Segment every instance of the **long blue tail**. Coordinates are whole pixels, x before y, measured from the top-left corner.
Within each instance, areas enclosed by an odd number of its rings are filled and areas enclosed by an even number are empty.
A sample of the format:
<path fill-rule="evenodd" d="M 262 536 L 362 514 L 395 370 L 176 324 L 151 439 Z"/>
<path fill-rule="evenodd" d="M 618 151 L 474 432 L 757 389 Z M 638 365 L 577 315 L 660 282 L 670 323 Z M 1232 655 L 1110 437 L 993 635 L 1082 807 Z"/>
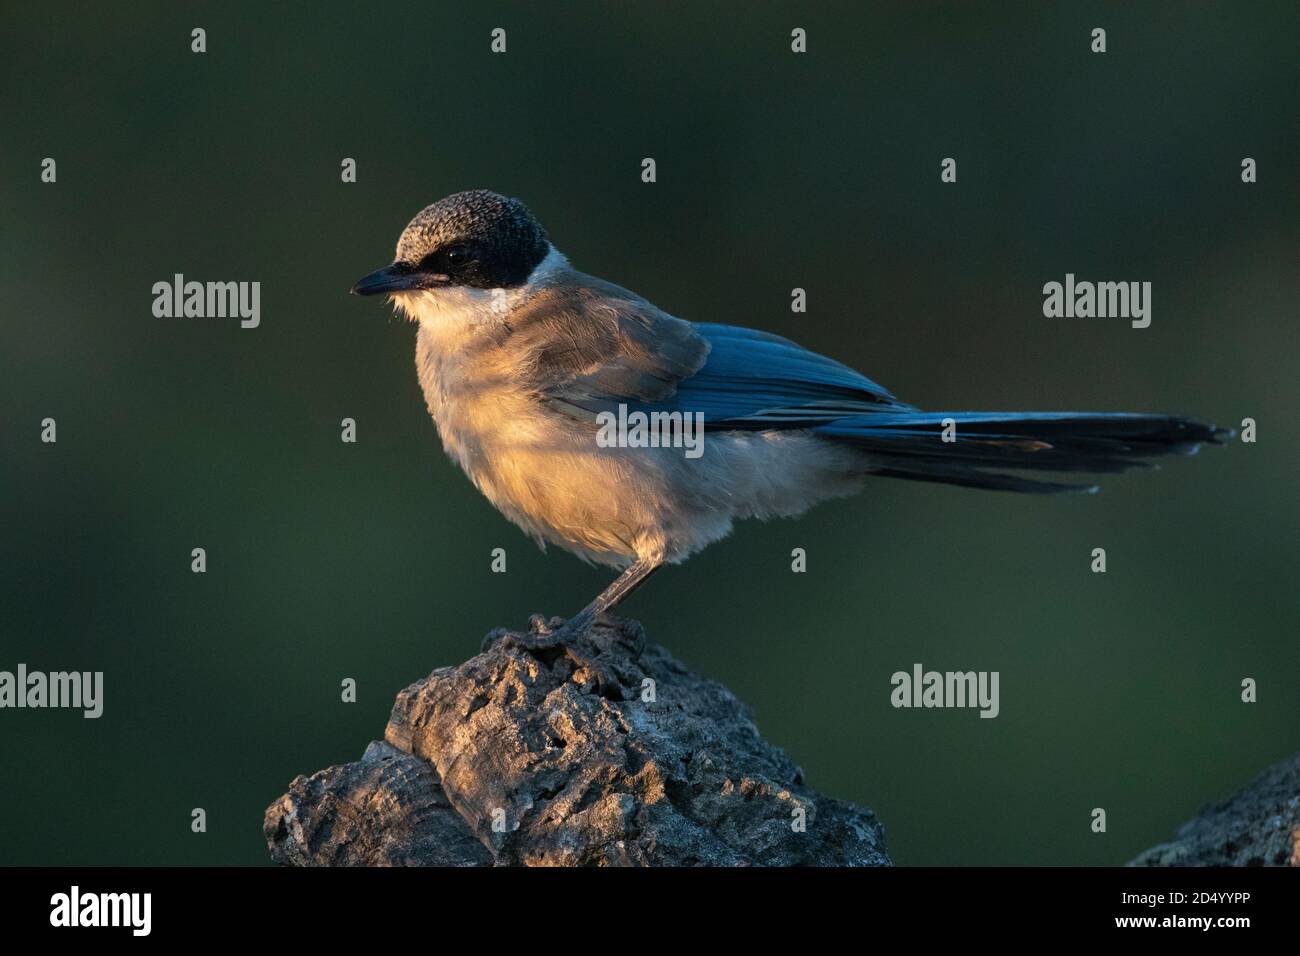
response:
<path fill-rule="evenodd" d="M 1098 473 L 1119 472 L 1136 467 L 1153 467 L 1147 459 L 1167 454 L 1193 454 L 1202 443 L 1223 443 L 1234 432 L 1182 417 L 1129 413 L 1047 412 L 933 412 L 902 410 L 841 418 L 814 429 L 816 434 L 863 451 L 871 474 L 988 489 L 1038 493 L 1097 490 L 1097 486 L 1031 479 L 987 469 Z"/>

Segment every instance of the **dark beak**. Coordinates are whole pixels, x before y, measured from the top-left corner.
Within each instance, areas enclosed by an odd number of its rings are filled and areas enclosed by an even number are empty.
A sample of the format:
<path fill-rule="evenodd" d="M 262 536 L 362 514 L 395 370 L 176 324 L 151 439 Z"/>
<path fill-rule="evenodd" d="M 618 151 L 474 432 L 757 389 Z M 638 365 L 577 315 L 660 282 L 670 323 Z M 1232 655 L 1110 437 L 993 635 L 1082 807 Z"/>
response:
<path fill-rule="evenodd" d="M 448 281 L 448 276 L 413 271 L 411 266 L 404 263 L 395 263 L 367 275 L 358 280 L 350 291 L 355 295 L 365 296 L 430 288 L 446 285 Z"/>

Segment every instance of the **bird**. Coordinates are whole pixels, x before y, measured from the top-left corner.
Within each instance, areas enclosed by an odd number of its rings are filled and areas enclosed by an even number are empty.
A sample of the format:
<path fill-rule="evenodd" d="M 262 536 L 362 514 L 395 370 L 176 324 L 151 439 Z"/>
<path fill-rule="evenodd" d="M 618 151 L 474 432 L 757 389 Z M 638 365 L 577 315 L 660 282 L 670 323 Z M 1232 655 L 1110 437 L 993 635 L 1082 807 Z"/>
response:
<path fill-rule="evenodd" d="M 1233 432 L 1186 417 L 1144 413 L 927 411 L 906 402 L 854 369 L 775 334 L 731 324 L 690 321 L 671 315 L 632 291 L 573 268 L 525 203 L 483 188 L 451 194 L 422 209 L 400 233 L 393 262 L 359 279 L 350 291 L 359 296 L 387 295 L 398 313 L 417 324 L 415 361 L 424 398 L 447 453 L 500 512 L 545 548 L 548 543 L 621 573 L 597 597 L 560 627 L 534 626 L 538 645 L 563 645 L 591 627 L 663 566 L 680 562 L 729 534 L 736 520 L 797 516 L 822 501 L 854 494 L 871 478 L 892 478 L 1029 494 L 1096 490 L 1096 485 L 1057 480 L 1062 473 L 1113 473 L 1148 465 L 1157 455 L 1194 453 L 1204 443 L 1222 444 Z M 671 442 L 600 441 L 604 426 L 639 415 L 662 424 L 702 422 L 699 455 L 691 458 Z"/>

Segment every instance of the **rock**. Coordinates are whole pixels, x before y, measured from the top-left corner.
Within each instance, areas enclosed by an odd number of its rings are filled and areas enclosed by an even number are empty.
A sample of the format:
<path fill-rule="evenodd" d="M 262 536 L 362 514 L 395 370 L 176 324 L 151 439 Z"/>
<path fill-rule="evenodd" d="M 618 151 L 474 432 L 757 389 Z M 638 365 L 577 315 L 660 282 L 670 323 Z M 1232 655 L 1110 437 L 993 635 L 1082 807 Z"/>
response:
<path fill-rule="evenodd" d="M 290 790 L 265 811 L 264 834 L 273 859 L 280 864 L 300 866 L 393 866 L 426 865 L 465 866 L 491 865 L 493 858 L 450 806 L 430 765 L 377 740 L 369 745 L 360 761 L 323 770 L 309 777 L 298 776 L 290 785 Z"/>
<path fill-rule="evenodd" d="M 456 667 L 443 668 L 399 693 L 382 743 L 372 743 L 361 760 L 298 779 L 267 811 L 264 828 L 273 859 L 289 865 L 889 865 L 882 828 L 871 810 L 819 795 L 806 786 L 802 772 L 784 753 L 762 739 L 748 711 L 723 685 L 695 676 L 659 646 L 647 645 L 639 623 L 610 617 L 567 649 L 544 646 L 548 629 L 535 617 L 531 634 L 493 631 L 480 654 Z"/>
<path fill-rule="evenodd" d="M 1174 840 L 1149 849 L 1130 862 L 1129 866 L 1300 866 L 1300 753 L 1267 769 L 1243 789 L 1223 802 L 1209 805 L 1178 830 Z"/>

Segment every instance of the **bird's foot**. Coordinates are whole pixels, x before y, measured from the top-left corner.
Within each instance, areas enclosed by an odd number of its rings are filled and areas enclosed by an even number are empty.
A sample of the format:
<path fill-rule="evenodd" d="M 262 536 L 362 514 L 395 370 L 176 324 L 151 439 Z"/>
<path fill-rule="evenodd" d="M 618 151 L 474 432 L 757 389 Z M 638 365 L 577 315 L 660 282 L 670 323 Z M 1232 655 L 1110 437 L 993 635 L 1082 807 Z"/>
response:
<path fill-rule="evenodd" d="M 481 651 L 502 640 L 539 657 L 548 652 L 558 652 L 551 659 L 563 656 L 573 664 L 575 676 L 581 677 L 584 670 L 597 694 L 614 699 L 622 699 L 622 683 L 612 671 L 598 660 L 599 650 L 589 635 L 596 622 L 594 616 L 579 613 L 567 622 L 557 617 L 547 620 L 540 614 L 531 615 L 527 633 L 498 630 L 491 633 L 484 639 Z"/>

